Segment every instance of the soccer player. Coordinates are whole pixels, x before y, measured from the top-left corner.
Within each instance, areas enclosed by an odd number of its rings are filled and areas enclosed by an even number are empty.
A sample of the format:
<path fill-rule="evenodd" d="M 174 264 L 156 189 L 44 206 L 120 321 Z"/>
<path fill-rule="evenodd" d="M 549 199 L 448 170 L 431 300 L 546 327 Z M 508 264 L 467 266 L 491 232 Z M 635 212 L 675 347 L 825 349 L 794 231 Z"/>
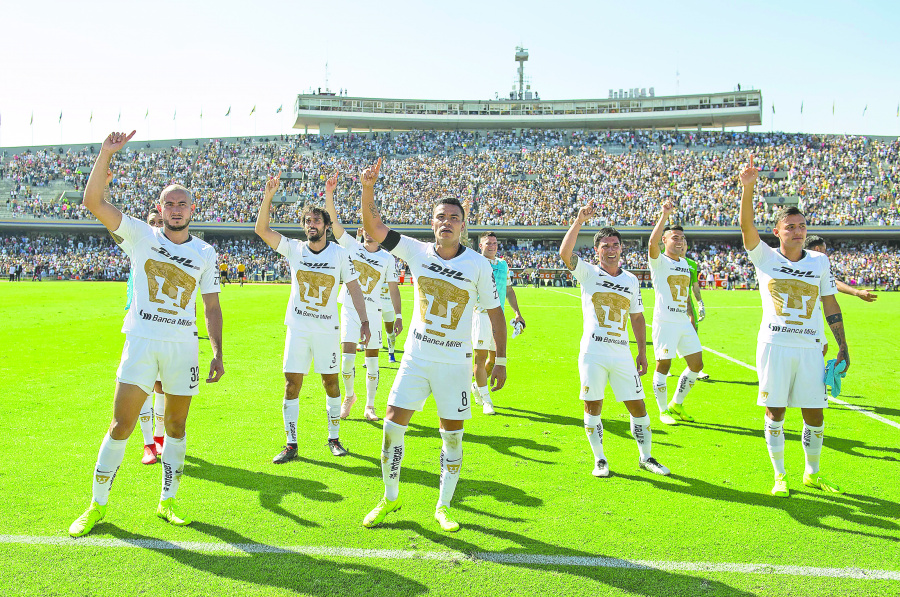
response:
<path fill-rule="evenodd" d="M 213 355 L 206 383 L 217 382 L 224 373 L 222 354 L 222 315 L 218 297 L 219 287 L 215 252 L 211 246 L 190 234 L 189 226 L 194 209 L 189 191 L 181 185 L 168 185 L 160 194 L 159 205 L 165 228 L 154 228 L 135 218 L 123 214 L 103 197 L 104 179 L 112 157 L 134 136 L 113 132 L 103 143 L 85 189 L 83 203 L 113 235 L 119 245 L 124 246 L 131 260 L 134 284 L 131 307 L 127 312 L 123 327 L 126 338 L 117 375 L 113 419 L 108 432 L 101 444 L 94 471 L 91 506 L 68 528 L 73 538 L 85 535 L 105 516 L 110 489 L 123 458 L 128 438 L 135 426 L 141 409 L 159 374 L 166 392 L 165 415 L 165 439 L 161 456 L 163 468 L 162 491 L 156 514 L 176 526 L 190 523 L 175 500 L 183 470 L 186 447 L 185 424 L 192 396 L 198 393 L 200 374 L 195 302 L 198 291 L 203 297 L 207 328 Z"/>
<path fill-rule="evenodd" d="M 695 330 L 699 333 L 699 323 L 705 319 L 705 306 L 702 299 L 698 273 L 699 269 L 697 262 L 686 256 L 687 246 L 687 242 L 685 242 L 680 253 L 687 263 L 690 270 L 690 284 L 691 292 L 688 297 L 689 318 Z M 709 379 L 709 375 L 701 370 L 698 374 L 697 379 L 704 380 Z M 682 375 L 688 374 L 690 368 L 686 368 L 682 373 Z M 671 370 L 666 376 L 673 376 Z M 696 308 L 693 302 L 696 300 Z"/>
<path fill-rule="evenodd" d="M 228 274 L 228 265 L 224 258 L 219 265 L 220 274 L 220 278 L 222 283 L 231 283 Z"/>
<path fill-rule="evenodd" d="M 837 288 L 838 292 L 858 297 L 866 302 L 875 302 L 879 296 L 875 293 L 865 289 L 855 288 L 839 280 L 836 280 Z M 825 253 L 827 248 L 825 240 L 821 237 L 816 235 L 808 235 L 804 244 L 804 249 L 818 252 Z"/>
<path fill-rule="evenodd" d="M 596 266 L 579 259 L 573 252 L 581 225 L 596 213 L 592 203 L 581 208 L 560 246 L 559 255 L 580 284 L 584 324 L 578 363 L 581 385 L 581 398 L 584 402 L 584 426 L 594 457 L 595 465 L 592 474 L 596 477 L 609 477 L 610 471 L 603 447 L 603 428 L 601 414 L 605 387 L 609 384 L 617 401 L 623 402 L 630 414 L 631 432 L 639 447 L 639 467 L 660 475 L 670 475 L 669 469 L 658 462 L 651 454 L 652 436 L 640 377 L 647 372 L 646 329 L 639 283 L 635 275 L 620 268 L 622 245 L 620 233 L 611 227 L 602 228 L 594 237 L 594 245 L 600 265 Z M 627 324 L 629 319 L 638 350 L 637 358 L 632 360 L 628 339 Z"/>
<path fill-rule="evenodd" d="M 297 457 L 297 424 L 299 416 L 299 391 L 313 361 L 315 372 L 320 374 L 325 391 L 328 428 L 328 446 L 333 456 L 344 456 L 349 453 L 339 441 L 341 398 L 338 377 L 340 366 L 338 360 L 339 328 L 337 298 L 338 285 L 345 284 L 358 314 L 361 338 L 367 343 L 370 335 L 363 295 L 357 280 L 358 276 L 346 250 L 326 238 L 332 222 L 328 212 L 320 207 L 308 205 L 302 211 L 301 218 L 307 238 L 305 242 L 287 238 L 270 228 L 270 214 L 271 202 L 280 184 L 280 174 L 267 181 L 255 228 L 256 233 L 272 248 L 287 259 L 291 270 L 291 292 L 285 319 L 287 328 L 283 366 L 286 381 L 283 402 L 283 420 L 287 439 L 285 448 L 273 459 L 273 464 L 283 464 Z"/>
<path fill-rule="evenodd" d="M 392 262 L 391 266 L 393 273 L 388 276 L 393 278 L 395 282 L 392 286 L 384 281 L 381 286 L 381 295 L 380 295 L 382 319 L 385 327 L 389 360 L 390 363 L 396 363 L 395 352 L 395 343 L 396 339 L 403 327 L 402 320 L 402 305 L 399 290 L 399 285 L 396 281 L 398 277 L 397 271 L 396 262 Z"/>
<path fill-rule="evenodd" d="M 482 402 L 483 415 L 494 415 L 495 413 L 488 385 L 488 380 L 494 365 L 496 354 L 496 350 L 489 314 L 477 305 L 473 317 L 472 340 L 474 351 L 474 375 L 475 379 L 474 396 Z M 507 299 L 515 312 L 514 322 L 521 323 L 524 329 L 525 322 L 520 313 L 514 290 L 509 283 L 509 272 L 507 263 L 504 259 L 497 257 L 498 243 L 496 235 L 492 232 L 484 232 L 480 236 L 479 244 L 482 255 L 490 262 L 496 287 L 501 300 L 501 312 Z"/>
<path fill-rule="evenodd" d="M 823 335 L 821 310 L 839 347 L 835 365 L 843 362 L 848 369 L 850 362 L 840 308 L 835 297 L 837 289 L 828 258 L 823 254 L 802 249 L 807 233 L 805 217 L 797 207 L 785 207 L 776 214 L 776 223 L 773 231 L 779 242 L 779 248 L 774 250 L 762 242 L 754 223 L 753 192 L 758 176 L 751 153 L 749 163 L 740 174 L 740 182 L 743 188 L 739 216 L 744 245 L 756 269 L 762 301 L 763 317 L 760 327 L 756 357 L 759 385 L 758 405 L 765 407 L 764 434 L 776 479 L 771 494 L 778 497 L 789 497 L 789 491 L 784 462 L 784 420 L 787 407 L 800 408 L 804 422 L 802 441 L 805 457 L 804 485 L 832 493 L 842 493 L 841 488 L 820 475 L 820 456 L 824 439 L 824 410 L 827 406 L 824 381 L 825 371 L 820 342 Z"/>
<path fill-rule="evenodd" d="M 333 197 L 337 182 L 338 172 L 325 182 L 325 207 L 331 220 L 332 232 L 339 245 L 349 252 L 354 268 L 358 274 L 368 321 L 378 323 L 382 320 L 380 294 L 382 282 L 397 286 L 396 271 L 393 257 L 379 246 L 371 236 L 362 231 L 363 243 L 359 242 L 346 232 L 338 218 Z M 347 303 L 347 284 L 340 291 L 338 302 L 344 305 L 340 313 L 342 354 L 341 371 L 345 388 L 345 396 L 341 406 L 340 419 L 346 419 L 357 399 L 355 392 L 355 360 L 357 343 L 360 339 L 360 319 L 355 311 Z M 363 346 L 365 353 L 366 383 L 366 404 L 364 415 L 368 421 L 379 421 L 374 404 L 379 382 L 379 372 L 378 355 L 383 343 L 380 325 Z M 402 322 L 396 322 L 395 330 L 402 331 Z"/>
<path fill-rule="evenodd" d="M 237 268 L 240 285 L 241 288 L 244 284 L 245 278 L 245 272 L 246 268 L 243 262 L 239 262 Z"/>
<path fill-rule="evenodd" d="M 452 533 L 460 528 L 448 510 L 459 478 L 463 453 L 462 446 L 464 420 L 471 418 L 470 386 L 471 334 L 472 316 L 475 303 L 487 310 L 491 320 L 497 352 L 492 378 L 492 390 L 497 391 L 504 385 L 506 377 L 506 328 L 490 265 L 484 257 L 459 243 L 464 217 L 462 206 L 456 198 L 440 199 L 433 208 L 432 223 L 435 243 L 420 242 L 389 229 L 382 222 L 374 203 L 374 187 L 381 165 L 380 158 L 376 165 L 366 169 L 361 176 L 363 225 L 367 233 L 394 255 L 408 264 L 414 280 L 415 308 L 408 332 L 401 364 L 390 393 L 383 429 L 382 470 L 385 492 L 379 503 L 363 520 L 363 526 L 370 527 L 381 524 L 389 513 L 400 509 L 399 476 L 405 448 L 404 435 L 415 411 L 421 411 L 429 395 L 434 396 L 438 414 L 443 445 L 440 461 L 440 488 L 435 517 L 442 529 Z"/>
<path fill-rule="evenodd" d="M 654 394 L 660 413 L 660 421 L 666 424 L 675 424 L 675 416 L 684 421 L 695 420 L 685 410 L 683 403 L 703 367 L 702 350 L 698 335 L 688 316 L 688 299 L 691 284 L 690 269 L 682 255 L 687 245 L 682 226 L 667 226 L 666 223 L 674 210 L 674 205 L 666 200 L 659 219 L 651 234 L 648 250 L 651 279 L 655 294 L 652 336 L 656 365 L 653 381 Z M 688 367 L 678 380 L 676 392 L 672 400 L 667 404 L 667 393 L 666 378 L 671 366 L 671 359 L 677 355 L 684 357 Z M 664 243 L 665 251 L 660 252 L 660 240 Z"/>

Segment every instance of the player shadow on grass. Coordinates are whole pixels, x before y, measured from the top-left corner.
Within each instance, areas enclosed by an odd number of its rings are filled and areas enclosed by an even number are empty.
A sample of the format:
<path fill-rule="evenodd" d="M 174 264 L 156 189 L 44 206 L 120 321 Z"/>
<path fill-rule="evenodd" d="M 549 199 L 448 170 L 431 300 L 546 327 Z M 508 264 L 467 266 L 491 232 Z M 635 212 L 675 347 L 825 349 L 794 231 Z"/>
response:
<path fill-rule="evenodd" d="M 237 553 L 207 552 L 176 548 L 171 549 L 145 548 L 168 557 L 175 563 L 228 580 L 236 581 L 239 585 L 224 588 L 220 594 L 249 594 L 246 585 L 250 584 L 304 594 L 331 597 L 338 595 L 417 595 L 429 592 L 427 586 L 389 570 L 345 560 L 333 561 L 258 543 L 232 530 L 201 522 L 194 522 L 190 528 L 215 538 L 234 547 Z M 142 547 L 159 539 L 125 531 L 114 526 L 110 534 L 120 540 Z"/>
<path fill-rule="evenodd" d="M 900 508 L 900 504 L 870 496 L 842 495 L 825 493 L 815 489 L 803 487 L 803 493 L 793 489 L 790 498 L 777 498 L 766 493 L 743 491 L 683 475 L 661 478 L 616 473 L 618 477 L 650 484 L 659 489 L 690 495 L 695 497 L 776 509 L 784 512 L 801 524 L 819 529 L 842 532 L 896 542 L 900 541 L 897 535 L 900 525 L 884 517 L 895 517 Z M 858 525 L 854 528 L 843 528 L 827 525 L 821 520 L 833 517 Z M 894 531 L 895 535 L 887 535 L 861 530 L 859 526 Z M 696 506 L 696 513 L 701 513 L 701 504 Z"/>
<path fill-rule="evenodd" d="M 583 434 L 584 424 L 583 419 L 562 415 L 545 413 L 508 407 L 499 407 L 495 405 L 495 410 L 506 417 L 521 418 L 540 423 L 568 428 L 575 428 L 580 430 L 579 435 Z M 630 423 L 613 418 L 618 414 L 628 414 L 624 406 L 620 406 L 621 411 L 614 413 L 607 408 L 603 415 L 603 422 L 604 432 L 625 439 L 633 441 L 630 428 Z M 660 439 L 667 437 L 668 433 L 662 425 L 658 426 L 653 425 L 653 444 L 674 447 L 680 447 L 679 445 L 666 442 Z M 604 400 L 604 404 L 615 402 L 614 399 Z"/>
<path fill-rule="evenodd" d="M 258 492 L 260 504 L 263 508 L 288 519 L 299 525 L 309 527 L 320 527 L 320 524 L 304 519 L 280 506 L 284 497 L 291 494 L 299 494 L 305 499 L 332 503 L 344 500 L 341 495 L 328 491 L 328 486 L 320 482 L 289 476 L 274 475 L 257 471 L 251 471 L 212 463 L 187 454 L 184 472 L 186 476 L 241 489 Z"/>
<path fill-rule="evenodd" d="M 527 456 L 514 451 L 513 448 L 518 448 L 548 453 L 561 451 L 558 447 L 539 443 L 531 439 L 496 435 L 488 436 L 476 434 L 466 430 L 463 442 L 464 444 L 480 444 L 492 449 L 503 455 L 516 459 L 526 460 L 532 462 L 549 465 L 555 463 Z M 405 436 L 424 437 L 434 437 L 434 427 L 410 423 Z"/>
<path fill-rule="evenodd" d="M 900 417 L 900 409 L 890 408 L 876 404 L 856 404 L 851 402 L 853 405 L 883 416 L 891 416 Z M 866 399 L 862 396 L 842 394 L 839 396 L 843 399 Z"/>
<path fill-rule="evenodd" d="M 499 565 L 556 572 L 563 575 L 579 577 L 617 588 L 625 594 L 654 596 L 665 595 L 692 595 L 701 594 L 730 595 L 738 597 L 752 597 L 752 594 L 714 580 L 651 568 L 625 560 L 547 543 L 510 531 L 503 531 L 478 525 L 465 525 L 462 532 L 452 535 L 446 534 L 412 521 L 400 521 L 392 527 L 412 531 L 433 542 L 467 554 L 475 560 L 492 561 L 492 554 L 474 543 L 475 533 L 480 533 L 517 544 L 517 547 L 508 547 L 501 551 Z M 564 564 L 553 563 L 553 557 L 574 558 L 606 559 L 605 566 Z M 542 564 L 514 560 L 517 555 L 525 557 L 538 555 L 547 556 L 548 563 Z M 580 589 L 578 593 L 589 594 L 587 590 Z M 474 538 L 468 541 L 464 537 Z"/>

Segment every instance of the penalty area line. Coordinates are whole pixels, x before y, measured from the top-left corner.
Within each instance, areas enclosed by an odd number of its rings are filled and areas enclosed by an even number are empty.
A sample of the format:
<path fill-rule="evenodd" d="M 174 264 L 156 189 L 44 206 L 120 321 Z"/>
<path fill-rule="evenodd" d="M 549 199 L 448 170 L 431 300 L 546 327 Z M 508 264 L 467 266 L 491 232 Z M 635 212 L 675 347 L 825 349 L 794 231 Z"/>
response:
<path fill-rule="evenodd" d="M 178 550 L 213 553 L 288 554 L 325 557 L 381 560 L 478 561 L 504 565 L 526 565 L 567 566 L 645 570 L 800 576 L 810 577 L 900 581 L 900 571 L 871 569 L 814 567 L 747 563 L 685 562 L 672 561 L 630 560 L 612 557 L 548 555 L 522 553 L 476 552 L 470 554 L 454 551 L 447 552 L 307 546 L 279 546 L 257 543 L 228 543 L 173 541 L 145 539 L 110 539 L 86 537 L 74 539 L 68 537 L 0 535 L 0 544 L 53 546 L 63 548 L 104 548 L 111 549 L 132 548 L 156 550 Z"/>

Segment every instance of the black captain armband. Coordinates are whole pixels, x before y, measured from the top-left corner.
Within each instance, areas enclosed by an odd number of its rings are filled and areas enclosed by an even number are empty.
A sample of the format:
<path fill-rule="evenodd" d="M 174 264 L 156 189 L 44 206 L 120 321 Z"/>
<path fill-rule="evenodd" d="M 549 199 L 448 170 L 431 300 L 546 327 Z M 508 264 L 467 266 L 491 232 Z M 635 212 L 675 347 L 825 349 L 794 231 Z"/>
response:
<path fill-rule="evenodd" d="M 399 243 L 401 239 L 401 235 L 397 231 L 390 229 L 385 238 L 380 244 L 388 251 L 392 251 Z"/>
<path fill-rule="evenodd" d="M 826 320 L 829 325 L 831 325 L 842 322 L 842 313 L 837 313 L 832 315 L 826 316 Z"/>

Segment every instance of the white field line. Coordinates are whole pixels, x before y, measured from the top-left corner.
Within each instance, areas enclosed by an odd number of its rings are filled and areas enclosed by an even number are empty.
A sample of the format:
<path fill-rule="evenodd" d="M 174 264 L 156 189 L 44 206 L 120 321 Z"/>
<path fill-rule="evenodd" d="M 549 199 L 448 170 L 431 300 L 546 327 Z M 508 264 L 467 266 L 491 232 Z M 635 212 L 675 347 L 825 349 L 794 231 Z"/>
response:
<path fill-rule="evenodd" d="M 834 568 L 756 564 L 635 560 L 596 556 L 575 556 L 478 552 L 469 554 L 453 551 L 445 552 L 306 546 L 278 546 L 255 543 L 174 542 L 158 540 L 136 539 L 131 540 L 90 538 L 73 539 L 66 537 L 0 535 L 0 544 L 54 546 L 64 548 L 133 548 L 157 550 L 178 550 L 219 553 L 278 554 L 293 554 L 322 557 L 393 560 L 461 561 L 469 560 L 503 564 L 569 566 L 667 571 L 778 575 L 900 581 L 899 571 L 852 568 Z"/>
<path fill-rule="evenodd" d="M 829 402 L 834 402 L 889 426 L 900 429 L 900 423 L 895 422 L 863 408 L 849 403 L 838 398 L 829 397 Z M 705 346 L 701 346 L 703 350 L 711 353 L 745 368 L 755 372 L 757 371 L 756 367 L 725 354 Z M 549 289 L 561 294 L 565 294 L 569 296 L 576 296 L 566 292 Z M 648 329 L 653 326 L 647 324 Z"/>

